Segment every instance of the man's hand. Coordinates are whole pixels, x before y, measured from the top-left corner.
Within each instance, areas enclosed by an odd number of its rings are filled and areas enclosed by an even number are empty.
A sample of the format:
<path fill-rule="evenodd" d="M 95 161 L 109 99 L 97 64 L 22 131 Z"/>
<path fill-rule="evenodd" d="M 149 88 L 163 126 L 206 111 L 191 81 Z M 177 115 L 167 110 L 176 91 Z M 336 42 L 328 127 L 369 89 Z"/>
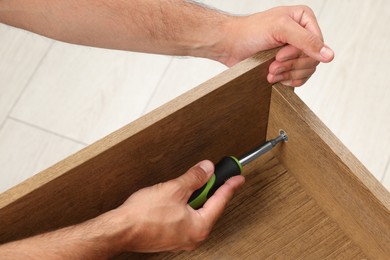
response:
<path fill-rule="evenodd" d="M 212 197 L 205 203 L 203 207 L 197 210 L 192 209 L 187 203 L 188 199 L 194 191 L 201 187 L 209 180 L 213 173 L 214 167 L 210 161 L 202 161 L 178 178 L 143 189 L 135 193 L 120 207 L 116 210 L 117 214 L 121 214 L 123 221 L 123 227 L 129 226 L 125 236 L 123 250 L 127 251 L 144 252 L 172 251 L 183 250 L 192 250 L 202 241 L 207 237 L 215 223 L 232 197 L 237 188 L 243 184 L 245 180 L 243 176 L 236 176 L 228 180 L 224 185 L 220 187 Z"/>
<path fill-rule="evenodd" d="M 334 56 L 333 51 L 324 44 L 321 32 L 311 8 L 304 6 L 279 7 L 248 16 L 232 16 L 189 1 L 181 0 L 168 0 L 164 1 L 146 0 L 130 0 L 126 1 L 108 0 L 80 0 L 76 1 L 46 0 L 37 0 L 31 1 L 15 0 L 13 1 L 0 1 L 0 22 L 29 30 L 55 39 L 72 43 L 115 49 L 164 54 L 203 57 L 216 60 L 230 66 L 263 50 L 285 45 L 276 56 L 276 61 L 272 63 L 269 69 L 268 81 L 272 83 L 281 81 L 287 85 L 298 86 L 303 85 L 314 72 L 319 62 L 330 62 Z"/>
<path fill-rule="evenodd" d="M 333 60 L 334 54 L 332 50 L 324 44 L 322 35 L 315 16 L 312 10 L 305 6 L 293 6 L 289 7 L 279 7 L 249 16 L 239 17 L 232 17 L 229 28 L 227 31 L 226 40 L 222 45 L 224 50 L 218 60 L 227 65 L 231 66 L 242 60 L 251 56 L 260 51 L 269 49 L 284 45 L 276 55 L 276 60 L 269 66 L 269 73 L 267 78 L 270 83 L 280 82 L 292 86 L 299 86 L 305 83 L 312 74 L 314 73 L 319 62 L 329 62 Z"/>
<path fill-rule="evenodd" d="M 244 176 L 236 176 L 230 179 L 216 191 L 200 209 L 194 210 L 187 203 L 188 199 L 195 190 L 203 186 L 209 179 L 213 173 L 214 167 L 210 161 L 202 161 L 178 178 L 146 188 L 140 190 L 133 194 L 119 207 L 83 223 L 41 235 L 5 244 L 0 246 L 0 259 L 107 259 L 125 251 L 132 252 L 152 252 L 186 250 L 192 250 L 207 237 L 215 223 L 232 197 L 234 193 L 245 181 Z"/>

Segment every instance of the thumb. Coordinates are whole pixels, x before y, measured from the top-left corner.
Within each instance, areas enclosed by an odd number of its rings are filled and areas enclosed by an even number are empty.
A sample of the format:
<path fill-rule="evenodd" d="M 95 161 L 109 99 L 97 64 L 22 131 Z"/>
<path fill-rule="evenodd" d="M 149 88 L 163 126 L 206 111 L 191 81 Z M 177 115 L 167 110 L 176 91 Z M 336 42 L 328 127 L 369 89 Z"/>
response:
<path fill-rule="evenodd" d="M 180 182 L 182 187 L 187 190 L 189 196 L 196 190 L 202 187 L 209 180 L 212 175 L 214 171 L 214 165 L 211 161 L 207 160 L 205 160 L 200 162 L 193 167 L 189 169 L 186 173 L 177 178 L 176 180 Z"/>
<path fill-rule="evenodd" d="M 294 21 L 292 21 L 285 24 L 284 29 L 285 30 L 283 34 L 285 37 L 283 41 L 303 51 L 307 55 L 316 60 L 322 62 L 328 62 L 332 61 L 334 57 L 334 53 L 332 49 L 325 45 L 320 36 L 304 28 Z"/>

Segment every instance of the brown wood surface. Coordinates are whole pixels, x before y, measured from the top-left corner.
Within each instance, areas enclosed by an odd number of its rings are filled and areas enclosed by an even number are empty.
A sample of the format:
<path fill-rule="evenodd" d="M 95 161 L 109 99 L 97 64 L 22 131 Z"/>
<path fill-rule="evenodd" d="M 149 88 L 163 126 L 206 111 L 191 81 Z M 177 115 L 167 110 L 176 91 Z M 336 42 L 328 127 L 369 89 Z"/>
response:
<path fill-rule="evenodd" d="M 315 259 L 360 259 L 369 258 L 386 259 L 389 255 L 389 194 L 334 137 L 293 92 L 282 86 L 272 87 L 265 81 L 268 67 L 276 51 L 269 51 L 249 59 L 169 103 L 12 189 L 0 195 L 0 243 L 83 221 L 118 206 L 132 193 L 140 188 L 176 177 L 200 160 L 208 158 L 215 162 L 225 155 L 239 156 L 264 142 L 266 135 L 273 138 L 281 127 L 288 132 L 290 142 L 279 145 L 277 149 L 245 167 L 246 183 L 228 207 L 209 238 L 200 248 L 192 252 L 149 254 L 123 254 L 119 259 L 235 259 L 239 258 L 258 259 L 298 258 Z"/>
<path fill-rule="evenodd" d="M 362 252 L 344 233 L 339 227 L 337 223 L 328 217 L 317 204 L 305 191 L 299 183 L 275 157 L 271 152 L 244 168 L 246 179 L 245 185 L 236 195 L 215 227 L 211 235 L 197 250 L 190 252 L 150 254 L 124 254 L 117 259 L 299 259 L 362 259 L 366 258 Z"/>
<path fill-rule="evenodd" d="M 215 162 L 225 155 L 240 155 L 264 142 L 266 134 L 271 88 L 266 79 L 268 67 L 275 54 L 275 50 L 262 53 L 245 61 L 116 132 L 10 190 L 0 196 L 0 243 L 1 243 L 90 219 L 121 204 L 129 195 L 140 188 L 161 182 L 178 176 L 202 159 L 209 159 Z"/>
<path fill-rule="evenodd" d="M 375 259 L 390 259 L 390 194 L 365 168 L 328 129 L 307 107 L 294 93 L 284 86 L 279 85 L 273 88 L 270 111 L 268 136 L 271 137 L 274 132 L 281 128 L 285 130 L 289 137 L 289 141 L 283 148 L 279 147 L 275 151 L 282 164 L 286 166 L 291 173 L 302 185 L 307 193 L 313 197 L 328 216 L 337 222 L 340 227 L 368 257 Z"/>

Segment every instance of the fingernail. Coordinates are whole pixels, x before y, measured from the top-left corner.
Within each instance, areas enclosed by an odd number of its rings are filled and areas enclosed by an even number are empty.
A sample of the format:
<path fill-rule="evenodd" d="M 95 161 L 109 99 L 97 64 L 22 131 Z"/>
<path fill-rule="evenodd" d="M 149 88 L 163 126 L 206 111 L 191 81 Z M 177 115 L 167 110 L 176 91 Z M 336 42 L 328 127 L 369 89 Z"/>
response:
<path fill-rule="evenodd" d="M 213 169 L 213 165 L 210 161 L 204 160 L 206 161 L 202 161 L 196 165 L 200 167 L 205 171 L 205 172 L 209 174 L 210 173 L 212 173 Z"/>
<path fill-rule="evenodd" d="M 320 55 L 327 60 L 331 59 L 332 57 L 333 59 L 334 54 L 333 50 L 332 50 L 328 47 L 326 45 L 322 47 L 320 51 Z"/>
<path fill-rule="evenodd" d="M 287 81 L 283 81 L 281 82 L 282 84 L 287 86 L 291 86 L 292 82 L 291 80 Z"/>

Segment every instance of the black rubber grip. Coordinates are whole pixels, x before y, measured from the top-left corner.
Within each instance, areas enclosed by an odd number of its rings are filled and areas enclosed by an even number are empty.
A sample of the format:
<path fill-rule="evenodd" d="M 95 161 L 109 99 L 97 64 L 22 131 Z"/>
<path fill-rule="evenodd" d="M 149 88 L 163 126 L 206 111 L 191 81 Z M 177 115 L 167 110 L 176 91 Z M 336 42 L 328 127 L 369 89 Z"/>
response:
<path fill-rule="evenodd" d="M 225 157 L 215 165 L 215 171 L 214 173 L 216 177 L 215 183 L 208 193 L 207 198 L 211 197 L 220 186 L 221 186 L 230 178 L 241 174 L 241 168 L 238 161 L 231 157 Z"/>

